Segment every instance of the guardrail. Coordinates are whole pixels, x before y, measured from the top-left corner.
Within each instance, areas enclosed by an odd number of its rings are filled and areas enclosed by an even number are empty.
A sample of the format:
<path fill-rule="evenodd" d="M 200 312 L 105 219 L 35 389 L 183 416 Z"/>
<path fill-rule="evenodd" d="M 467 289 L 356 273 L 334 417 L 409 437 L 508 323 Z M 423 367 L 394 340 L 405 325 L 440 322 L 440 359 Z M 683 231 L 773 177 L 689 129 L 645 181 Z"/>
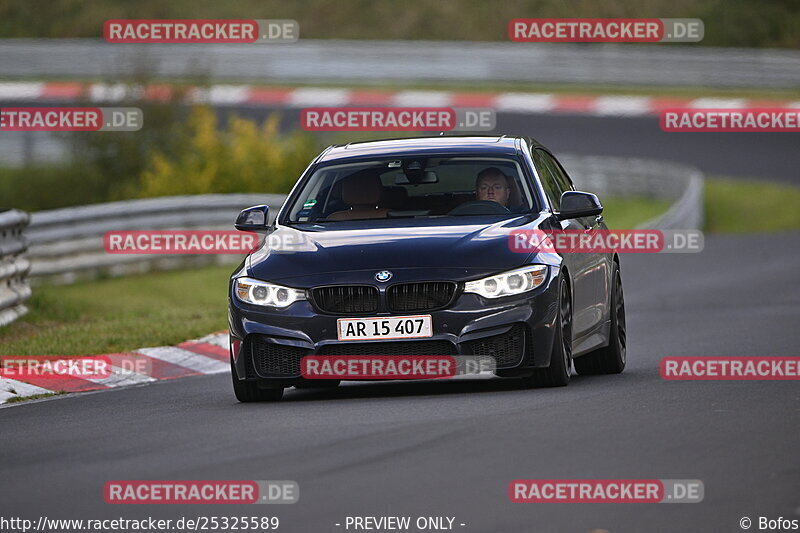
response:
<path fill-rule="evenodd" d="M 214 194 L 125 201 L 60 209 L 34 213 L 26 235 L 30 243 L 29 256 L 32 263 L 31 276 L 38 282 L 69 283 L 102 275 L 112 276 L 210 264 L 232 264 L 241 261 L 240 255 L 149 255 L 107 254 L 103 247 L 103 235 L 110 230 L 215 229 L 231 229 L 235 217 L 242 208 L 263 203 L 270 205 L 273 218 L 285 199 L 284 195 L 264 194 Z M 602 198 L 609 196 L 648 196 L 670 200 L 672 206 L 665 214 L 640 226 L 661 229 L 699 229 L 702 222 L 702 174 L 695 168 L 666 162 L 638 159 L 565 155 L 560 158 L 579 189 L 595 192 Z"/>
<path fill-rule="evenodd" d="M 8 39 L 0 41 L 0 71 L 8 78 L 39 79 L 43 78 L 116 79 L 136 76 L 147 66 L 154 77 L 202 77 L 210 81 L 221 80 L 319 83 L 352 81 L 377 84 L 409 81 L 430 83 L 461 81 L 484 83 L 506 81 L 538 83 L 585 83 L 609 85 L 634 85 L 795 88 L 800 85 L 800 52 L 793 50 L 708 47 L 672 44 L 662 45 L 424 41 L 396 41 L 302 40 L 292 44 L 263 46 L 227 44 L 121 44 L 111 45 L 95 39 Z"/>
<path fill-rule="evenodd" d="M 112 276 L 216 263 L 235 263 L 242 259 L 237 255 L 169 255 L 107 254 L 103 247 L 103 235 L 108 231 L 177 229 L 231 229 L 236 216 L 241 209 L 257 204 L 269 204 L 273 217 L 286 196 L 270 194 L 210 194 L 204 195 L 169 197 L 124 201 L 43 211 L 33 214 L 27 236 L 30 243 L 29 256 L 32 262 L 31 276 L 40 281 L 45 280 L 56 283 L 69 283 L 82 279 L 91 279 L 101 274 Z"/>
<path fill-rule="evenodd" d="M 28 245 L 22 230 L 29 224 L 29 215 L 22 211 L 14 209 L 0 210 L 0 328 L 28 312 L 25 303 L 32 293 L 26 278 L 31 265 L 25 255 Z"/>
<path fill-rule="evenodd" d="M 559 158 L 578 188 L 596 193 L 600 198 L 612 196 L 646 196 L 668 200 L 673 203 L 665 213 L 638 226 L 643 229 L 702 229 L 704 219 L 703 196 L 704 174 L 695 167 L 670 162 L 632 158 L 577 156 L 563 156 Z"/>

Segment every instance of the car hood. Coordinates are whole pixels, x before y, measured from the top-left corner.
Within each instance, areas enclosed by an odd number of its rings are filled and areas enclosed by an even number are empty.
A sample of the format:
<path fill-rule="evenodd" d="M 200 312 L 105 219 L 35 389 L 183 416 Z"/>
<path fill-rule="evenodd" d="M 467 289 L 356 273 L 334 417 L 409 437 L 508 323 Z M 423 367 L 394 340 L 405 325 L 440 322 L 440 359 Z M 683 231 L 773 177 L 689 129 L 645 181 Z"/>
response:
<path fill-rule="evenodd" d="M 247 264 L 248 275 L 258 279 L 273 281 L 294 281 L 294 286 L 305 287 L 326 283 L 361 282 L 374 281 L 374 274 L 382 270 L 392 271 L 396 282 L 404 279 L 468 279 L 517 267 L 525 264 L 527 254 L 514 252 L 509 247 L 508 235 L 513 229 L 529 228 L 534 217 L 526 215 L 510 219 L 486 221 L 486 217 L 464 217 L 455 224 L 453 219 L 404 219 L 373 221 L 366 228 L 364 222 L 342 222 L 320 226 L 307 225 L 299 229 L 292 227 L 280 226 L 265 238 L 263 245 L 251 255 Z"/>

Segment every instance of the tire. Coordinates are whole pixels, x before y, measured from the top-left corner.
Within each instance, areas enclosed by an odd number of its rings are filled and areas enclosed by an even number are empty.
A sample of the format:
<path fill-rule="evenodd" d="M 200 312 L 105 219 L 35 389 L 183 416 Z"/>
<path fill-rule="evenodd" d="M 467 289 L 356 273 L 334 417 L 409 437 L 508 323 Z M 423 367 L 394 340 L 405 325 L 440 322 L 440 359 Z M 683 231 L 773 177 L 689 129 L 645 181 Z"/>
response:
<path fill-rule="evenodd" d="M 265 389 L 258 388 L 258 383 L 254 381 L 246 381 L 238 379 L 232 358 L 231 359 L 231 372 L 234 392 L 238 401 L 243 403 L 269 401 L 277 401 L 281 400 L 284 391 L 284 387 Z"/>
<path fill-rule="evenodd" d="M 627 336 L 624 297 L 620 273 L 618 264 L 614 263 L 611 299 L 611 324 L 609 336 L 609 345 L 574 359 L 575 368 L 578 374 L 584 375 L 617 374 L 624 370 L 626 363 L 626 348 Z"/>
<path fill-rule="evenodd" d="M 567 280 L 562 277 L 559 283 L 559 310 L 556 322 L 556 333 L 554 338 L 549 367 L 535 370 L 534 374 L 524 379 L 526 386 L 531 387 L 555 387 L 568 385 L 570 380 L 572 345 L 572 299 Z"/>

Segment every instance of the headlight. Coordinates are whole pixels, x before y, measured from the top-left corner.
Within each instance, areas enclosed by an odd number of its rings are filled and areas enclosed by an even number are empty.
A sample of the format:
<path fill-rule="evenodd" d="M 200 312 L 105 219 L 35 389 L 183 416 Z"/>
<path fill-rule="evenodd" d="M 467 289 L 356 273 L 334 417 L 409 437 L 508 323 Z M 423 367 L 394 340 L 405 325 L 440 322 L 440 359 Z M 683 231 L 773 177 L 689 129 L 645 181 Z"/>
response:
<path fill-rule="evenodd" d="M 496 298 L 519 294 L 532 290 L 541 285 L 546 279 L 548 270 L 546 265 L 533 265 L 477 280 L 466 282 L 464 292 L 478 294 L 486 298 Z"/>
<path fill-rule="evenodd" d="M 236 279 L 234 283 L 234 291 L 239 300 L 248 303 L 258 305 L 282 308 L 286 307 L 298 300 L 305 300 L 305 291 L 278 285 L 245 277 L 241 277 Z"/>

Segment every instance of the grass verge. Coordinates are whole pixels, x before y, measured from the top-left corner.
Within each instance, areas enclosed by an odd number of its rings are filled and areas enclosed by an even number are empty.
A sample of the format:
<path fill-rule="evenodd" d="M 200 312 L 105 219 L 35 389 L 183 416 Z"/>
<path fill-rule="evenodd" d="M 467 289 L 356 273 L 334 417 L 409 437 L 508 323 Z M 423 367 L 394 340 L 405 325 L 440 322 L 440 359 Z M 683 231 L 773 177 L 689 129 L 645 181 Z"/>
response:
<path fill-rule="evenodd" d="M 19 396 L 10 398 L 5 401 L 6 404 L 18 403 L 57 396 L 67 393 L 63 392 L 53 392 L 51 393 L 44 393 L 27 396 Z"/>
<path fill-rule="evenodd" d="M 779 183 L 716 177 L 706 178 L 705 187 L 705 231 L 709 233 L 749 233 L 800 230 L 800 187 Z"/>
<path fill-rule="evenodd" d="M 654 218 L 663 213 L 670 207 L 671 202 L 661 199 L 645 197 L 637 197 L 621 198 L 610 197 L 601 199 L 604 208 L 603 216 L 607 226 L 611 229 L 632 229 L 641 223 Z"/>
<path fill-rule="evenodd" d="M 198 269 L 164 272 L 94 281 L 65 286 L 35 286 L 29 305 L 30 313 L 20 320 L 0 330 L 0 355 L 88 355 L 121 352 L 147 346 L 173 345 L 189 339 L 203 336 L 226 328 L 226 282 L 234 267 L 228 266 L 216 266 Z"/>

